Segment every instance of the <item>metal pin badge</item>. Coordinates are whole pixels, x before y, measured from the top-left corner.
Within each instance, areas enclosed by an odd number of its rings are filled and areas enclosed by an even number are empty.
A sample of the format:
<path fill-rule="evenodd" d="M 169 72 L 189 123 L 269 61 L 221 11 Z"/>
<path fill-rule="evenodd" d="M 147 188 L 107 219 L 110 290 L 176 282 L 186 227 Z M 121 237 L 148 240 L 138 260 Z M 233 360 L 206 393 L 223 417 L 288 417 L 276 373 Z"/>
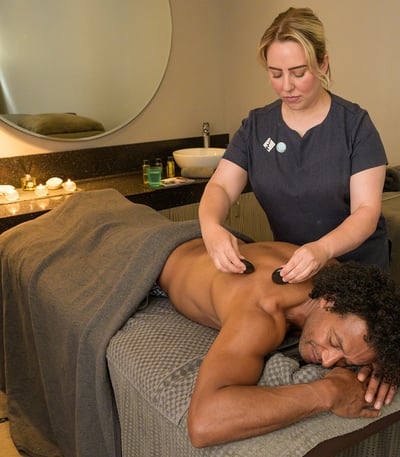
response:
<path fill-rule="evenodd" d="M 284 153 L 286 151 L 287 147 L 285 143 L 283 142 L 279 142 L 276 146 L 276 150 L 280 153 Z"/>

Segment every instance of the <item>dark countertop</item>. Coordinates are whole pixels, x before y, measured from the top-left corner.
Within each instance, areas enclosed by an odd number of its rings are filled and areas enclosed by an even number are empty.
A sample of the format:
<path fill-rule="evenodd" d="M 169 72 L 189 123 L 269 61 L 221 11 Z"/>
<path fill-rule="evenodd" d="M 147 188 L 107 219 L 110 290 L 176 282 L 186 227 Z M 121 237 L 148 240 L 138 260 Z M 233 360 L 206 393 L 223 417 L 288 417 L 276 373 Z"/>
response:
<path fill-rule="evenodd" d="M 44 183 L 50 177 L 59 177 L 65 181 L 69 178 L 76 182 L 79 191 L 88 191 L 98 189 L 113 188 L 119 191 L 131 201 L 148 205 L 158 210 L 194 203 L 200 201 L 207 179 L 196 179 L 194 183 L 176 187 L 166 187 L 151 189 L 143 185 L 141 172 L 143 159 L 153 161 L 158 157 L 165 163 L 168 157 L 177 149 L 203 146 L 203 137 L 192 137 L 140 143 L 69 151 L 56 152 L 7 158 L 0 158 L 0 183 L 19 187 L 23 170 L 29 170 L 30 174 L 36 178 L 37 183 Z M 24 192 L 19 190 L 21 199 L 12 203 L 6 203 L 4 197 L 0 195 L 0 233 L 18 224 L 35 218 L 54 208 L 68 197 L 65 192 L 49 192 L 49 196 L 42 198 L 35 197 L 34 193 Z M 210 141 L 213 147 L 226 147 L 229 141 L 229 134 L 218 134 L 212 136 Z M 177 168 L 177 175 L 181 172 Z"/>
<path fill-rule="evenodd" d="M 159 210 L 175 207 L 198 202 L 203 192 L 207 179 L 196 179 L 193 183 L 172 187 L 167 187 L 151 188 L 144 186 L 141 173 L 136 172 L 88 179 L 75 180 L 79 191 L 88 191 L 100 189 L 112 188 L 117 190 L 131 201 L 137 203 L 145 204 Z M 38 198 L 32 192 L 32 199 L 0 204 L 0 233 L 18 224 L 35 218 L 43 214 L 56 207 L 67 198 L 69 198 L 70 194 L 57 195 Z M 24 198 L 30 198 L 26 196 L 28 192 L 24 192 Z"/>

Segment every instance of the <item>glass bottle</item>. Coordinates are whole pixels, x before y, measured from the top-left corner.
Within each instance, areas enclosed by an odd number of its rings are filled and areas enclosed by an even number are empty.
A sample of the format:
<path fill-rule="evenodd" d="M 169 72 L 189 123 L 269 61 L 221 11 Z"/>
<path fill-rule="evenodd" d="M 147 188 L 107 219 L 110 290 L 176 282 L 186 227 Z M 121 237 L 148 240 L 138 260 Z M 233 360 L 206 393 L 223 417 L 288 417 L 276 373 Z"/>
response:
<path fill-rule="evenodd" d="M 163 176 L 163 164 L 161 159 L 160 158 L 156 158 L 155 162 L 155 166 L 156 166 L 160 167 L 161 179 Z"/>
<path fill-rule="evenodd" d="M 167 163 L 166 172 L 167 178 L 171 178 L 175 177 L 175 165 L 174 160 L 172 156 L 168 156 Z"/>
<path fill-rule="evenodd" d="M 36 178 L 31 176 L 30 174 L 26 174 L 22 179 L 21 177 L 21 186 L 24 191 L 34 191 L 36 187 Z"/>
<path fill-rule="evenodd" d="M 143 184 L 145 185 L 149 185 L 148 176 L 149 161 L 146 159 L 144 159 L 143 162 L 142 166 Z"/>

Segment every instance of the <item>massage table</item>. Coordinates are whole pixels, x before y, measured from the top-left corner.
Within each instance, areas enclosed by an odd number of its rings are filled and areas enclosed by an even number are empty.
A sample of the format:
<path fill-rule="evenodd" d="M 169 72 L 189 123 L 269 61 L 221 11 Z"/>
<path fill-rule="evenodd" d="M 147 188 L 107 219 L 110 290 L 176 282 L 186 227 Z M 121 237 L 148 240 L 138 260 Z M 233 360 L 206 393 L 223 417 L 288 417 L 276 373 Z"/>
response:
<path fill-rule="evenodd" d="M 175 311 L 168 299 L 148 295 L 171 251 L 183 242 L 201 235 L 198 221 L 173 222 L 147 206 L 134 204 L 113 189 L 74 194 L 58 207 L 42 216 L 14 227 L 0 236 L 1 295 L 0 386 L 8 394 L 10 431 L 17 448 L 32 457 L 199 457 L 234 456 L 238 457 L 329 456 L 350 446 L 343 456 L 400 456 L 399 442 L 400 399 L 397 394 L 391 405 L 385 407 L 379 419 L 344 419 L 327 412 L 298 422 L 280 430 L 257 437 L 220 446 L 196 449 L 190 445 L 186 423 L 187 409 L 199 365 L 216 335 L 216 331 L 192 322 Z M 322 374 L 317 366 L 301 367 L 288 351 L 293 349 L 293 342 L 285 342 L 282 348 L 268 359 L 260 382 L 270 386 L 276 383 L 304 382 Z"/>

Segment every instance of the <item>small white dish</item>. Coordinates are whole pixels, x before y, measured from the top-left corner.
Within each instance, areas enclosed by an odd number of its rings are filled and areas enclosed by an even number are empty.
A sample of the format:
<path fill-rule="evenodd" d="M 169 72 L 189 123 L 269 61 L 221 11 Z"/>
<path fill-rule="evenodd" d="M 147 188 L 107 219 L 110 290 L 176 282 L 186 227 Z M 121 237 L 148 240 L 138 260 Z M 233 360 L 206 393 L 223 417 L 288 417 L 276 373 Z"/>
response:
<path fill-rule="evenodd" d="M 63 181 L 61 178 L 55 177 L 51 177 L 53 178 L 49 178 L 46 182 L 46 185 L 49 190 L 55 190 L 61 188 Z"/>
<path fill-rule="evenodd" d="M 15 189 L 15 187 L 11 185 L 0 185 L 0 194 L 6 194 L 6 193 L 11 191 Z"/>

